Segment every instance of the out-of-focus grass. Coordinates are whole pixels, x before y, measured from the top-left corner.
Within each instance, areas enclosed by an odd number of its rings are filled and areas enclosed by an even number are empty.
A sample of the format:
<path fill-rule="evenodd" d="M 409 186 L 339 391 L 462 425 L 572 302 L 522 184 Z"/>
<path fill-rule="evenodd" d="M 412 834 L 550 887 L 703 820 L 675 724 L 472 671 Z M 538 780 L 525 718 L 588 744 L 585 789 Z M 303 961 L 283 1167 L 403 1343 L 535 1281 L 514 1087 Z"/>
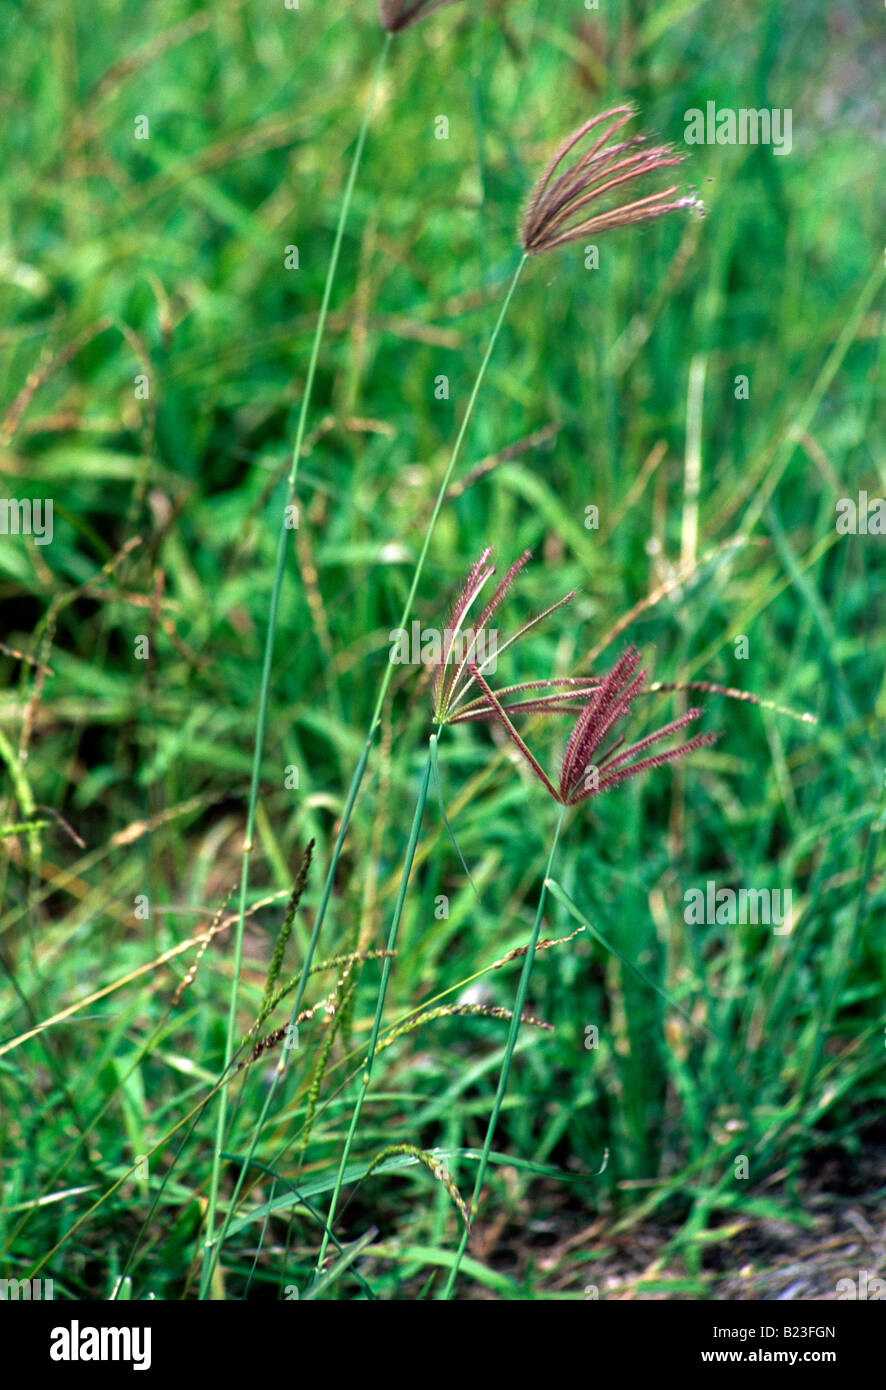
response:
<path fill-rule="evenodd" d="M 587 935 L 539 957 L 530 1002 L 556 1034 L 526 1033 L 495 1146 L 501 1155 L 570 1174 L 605 1172 L 563 1188 L 566 1210 L 682 1218 L 679 1253 L 704 1289 L 706 1252 L 723 1213 L 802 1215 L 791 1182 L 824 1143 L 856 1152 L 865 1120 L 882 1104 L 883 539 L 835 532 L 836 499 L 886 491 L 882 457 L 882 232 L 870 191 L 883 171 L 883 134 L 863 85 L 883 64 L 883 34 L 861 8 L 759 6 L 731 16 L 728 44 L 717 6 L 609 3 L 600 14 L 559 2 L 456 7 L 398 39 L 370 136 L 323 351 L 278 637 L 251 899 L 280 898 L 250 919 L 242 1031 L 251 1025 L 286 893 L 306 839 L 317 838 L 317 863 L 291 953 L 297 960 L 430 505 L 515 253 L 514 228 L 527 185 L 559 136 L 612 98 L 636 98 L 644 124 L 679 146 L 687 107 L 792 107 L 793 151 L 697 146 L 685 171 L 709 206 L 707 219 L 599 239 L 600 269 L 586 270 L 581 245 L 530 265 L 508 318 L 461 471 L 554 421 L 557 434 L 493 470 L 447 506 L 435 536 L 416 617 L 441 623 L 459 578 L 487 542 L 504 565 L 528 546 L 536 553 L 513 603 L 528 614 L 577 586 L 575 603 L 507 665 L 514 679 L 599 666 L 633 638 L 658 678 L 714 679 L 818 715 L 818 727 L 711 697 L 704 724 L 723 733 L 712 754 L 607 797 L 567 825 L 556 876 L 584 914 L 715 1035 L 691 1027 Z M 50 4 L 24 21 L 6 11 L 0 263 L 5 495 L 54 498 L 52 545 L 0 536 L 1 641 L 50 665 L 35 704 L 35 669 L 5 654 L 0 730 L 28 759 L 3 768 L 3 825 L 57 813 L 83 838 L 79 849 L 61 824 L 5 838 L 1 872 L 4 1269 L 18 1274 L 46 1256 L 58 1295 L 106 1297 L 128 1258 L 135 1296 L 190 1291 L 213 1137 L 207 1112 L 168 1172 L 187 1125 L 69 1236 L 85 1210 L 206 1096 L 221 1060 L 230 963 L 221 933 L 176 1011 L 166 1008 L 194 953 L 135 974 L 207 925 L 236 880 L 279 501 L 343 177 L 380 36 L 370 0 L 281 8 Z M 555 814 L 486 731 L 455 729 L 440 746 L 447 811 L 483 899 L 477 905 L 437 810 L 430 811 L 407 904 L 388 1012 L 390 1024 L 525 942 Z M 392 1141 L 439 1148 L 466 1191 L 501 1058 L 503 1024 L 457 1017 L 405 1035 L 381 1054 L 355 1172 Z M 383 939 L 430 722 L 426 686 L 407 668 L 395 687 L 366 794 L 355 815 L 321 955 Z M 342 1242 L 379 1226 L 378 1254 L 360 1265 L 377 1297 L 413 1297 L 451 1250 L 457 1220 L 445 1190 L 407 1160 L 372 1174 L 342 1214 Z M 366 964 L 302 1164 L 295 1147 L 327 1015 L 302 1026 L 299 1057 L 256 1158 L 324 1208 L 349 1114 L 348 1077 L 368 1027 L 379 967 Z M 711 878 L 721 885 L 792 888 L 794 932 L 685 924 L 683 894 Z M 265 1233 L 251 1288 L 304 1283 L 319 1227 L 283 1211 Z M 229 1297 L 246 1288 L 270 1185 L 248 1194 L 223 1263 Z M 698 536 L 691 546 L 684 470 L 690 381 L 703 382 Z M 245 1153 L 267 1068 L 260 1062 L 234 1082 L 230 1153 Z M 544 1279 L 464 1267 L 498 1297 L 544 1296 Z M 604 652 L 599 645 L 622 613 L 664 584 L 668 592 Z M 516 1167 L 541 1220 L 551 1197 L 544 1177 Z M 120 981 L 121 986 L 23 1042 L 35 1024 Z M 495 1003 L 511 1003 L 514 966 L 484 977 Z M 545 934 L 564 937 L 575 923 L 552 902 Z M 494 1170 L 490 1213 L 517 1200 Z M 109 575 L 99 573 L 134 535 L 141 540 Z M 350 1274 L 326 1295 L 365 1296 Z M 582 1250 L 574 1285 L 582 1289 L 595 1252 Z M 809 25 L 827 29 L 828 45 L 808 46 Z"/>

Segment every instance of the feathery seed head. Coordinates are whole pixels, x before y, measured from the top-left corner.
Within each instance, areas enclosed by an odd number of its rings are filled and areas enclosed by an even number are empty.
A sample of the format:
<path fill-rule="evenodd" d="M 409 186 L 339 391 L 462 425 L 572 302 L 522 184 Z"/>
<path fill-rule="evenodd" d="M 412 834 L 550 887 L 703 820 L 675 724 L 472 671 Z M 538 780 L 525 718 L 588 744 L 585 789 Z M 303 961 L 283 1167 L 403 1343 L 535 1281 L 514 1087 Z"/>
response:
<path fill-rule="evenodd" d="M 523 219 L 520 241 L 526 254 L 538 254 L 589 235 L 646 221 L 673 211 L 701 206 L 694 194 L 675 198 L 678 188 L 676 184 L 625 202 L 613 191 L 658 170 L 681 163 L 684 157 L 665 145 L 649 145 L 644 134 L 612 140 L 635 114 L 631 107 L 624 104 L 591 119 L 571 135 L 556 152 L 534 190 Z M 584 137 L 601 126 L 605 127 L 582 156 L 558 173 L 567 156 Z M 589 214 L 584 210 L 597 204 L 601 200 L 599 208 Z"/>
<path fill-rule="evenodd" d="M 488 546 L 474 564 L 457 599 L 447 626 L 433 682 L 434 716 L 437 723 L 447 724 L 497 718 L 497 712 L 484 694 L 464 704 L 464 697 L 475 683 L 474 671 L 491 665 L 492 657 L 481 659 L 485 630 L 515 579 L 531 558 L 531 552 L 526 551 L 511 565 L 477 619 L 467 625 L 468 613 L 495 570 L 488 562 L 493 550 Z M 568 679 L 524 683 L 501 690 L 502 695 L 533 691 L 532 697 L 508 708 L 523 712 L 559 712 L 561 703 L 575 700 L 589 688 L 584 682 Z M 571 592 L 562 599 L 527 622 L 503 643 L 494 645 L 492 651 L 495 659 L 553 612 L 570 601 L 573 596 Z M 563 692 L 558 694 L 538 695 L 544 689 Z"/>
<path fill-rule="evenodd" d="M 559 785 L 559 799 L 565 804 L 576 805 L 599 793 L 618 785 L 629 777 L 673 761 L 715 741 L 716 734 L 699 735 L 684 744 L 638 759 L 638 755 L 680 730 L 698 718 L 703 710 L 694 708 L 620 752 L 624 739 L 623 735 L 609 742 L 616 725 L 630 714 L 633 701 L 643 689 L 647 674 L 644 669 L 637 673 L 640 657 L 636 648 L 629 647 L 594 692 L 576 723 L 563 760 Z"/>
<path fill-rule="evenodd" d="M 533 773 L 555 800 L 562 805 L 574 806 L 621 783 L 629 777 L 673 761 L 715 741 L 715 734 L 700 735 L 677 747 L 640 757 L 649 748 L 682 729 L 700 716 L 701 709 L 693 709 L 623 750 L 624 736 L 612 737 L 616 725 L 630 713 L 633 701 L 643 690 L 647 672 L 637 670 L 640 658 L 636 648 L 630 646 L 603 679 L 598 682 L 581 710 L 568 743 L 557 787 L 552 783 L 513 724 L 507 711 L 474 664 L 471 670 L 489 705 Z"/>

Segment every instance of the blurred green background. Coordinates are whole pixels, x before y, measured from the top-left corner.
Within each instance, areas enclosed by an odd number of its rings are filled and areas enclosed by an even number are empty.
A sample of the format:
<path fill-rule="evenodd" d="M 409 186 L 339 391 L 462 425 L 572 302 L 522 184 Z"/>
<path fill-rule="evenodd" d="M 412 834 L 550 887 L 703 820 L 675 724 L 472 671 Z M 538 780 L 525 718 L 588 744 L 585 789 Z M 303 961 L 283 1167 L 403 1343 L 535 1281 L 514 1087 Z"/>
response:
<path fill-rule="evenodd" d="M 309 837 L 316 860 L 291 954 L 296 969 L 429 512 L 500 301 L 519 255 L 515 232 L 528 189 L 558 142 L 590 115 L 631 98 L 642 127 L 687 152 L 680 183 L 696 186 L 708 213 L 598 237 L 599 269 L 587 269 L 581 243 L 529 263 L 508 316 L 456 475 L 529 438 L 446 504 L 433 540 L 414 616 L 439 626 L 478 552 L 492 544 L 502 570 L 527 547 L 534 557 L 509 602 L 511 624 L 577 588 L 575 600 L 500 666 L 498 681 L 606 668 L 632 639 L 655 680 L 714 680 L 818 717 L 818 724 L 711 696 L 703 725 L 722 734 L 715 748 L 591 803 L 568 820 L 555 875 L 619 955 L 584 934 L 539 956 L 529 1001 L 555 1034 L 525 1030 L 495 1149 L 538 1170 L 495 1164 L 464 1297 L 575 1297 L 601 1277 L 614 1230 L 659 1230 L 664 1272 L 638 1295 L 707 1297 L 737 1264 L 735 1224 L 775 1221 L 802 1236 L 825 1154 L 850 1188 L 862 1153 L 883 1152 L 884 538 L 835 532 L 838 498 L 886 495 L 882 424 L 884 117 L 874 98 L 886 55 L 883 12 L 862 4 L 673 3 L 471 0 L 395 38 L 360 170 L 318 371 L 277 638 L 250 898 L 285 894 Z M 63 1240 L 48 1266 L 58 1296 L 106 1298 L 127 1261 L 133 1297 L 190 1294 L 215 1118 L 207 1111 L 168 1174 L 186 1127 L 74 1232 L 76 1218 L 201 1100 L 221 1065 L 231 971 L 230 932 L 213 942 L 191 987 L 144 1051 L 194 953 L 133 975 L 209 923 L 237 881 L 279 511 L 342 187 L 383 37 L 371 3 L 51 4 L 4 7 L 0 261 L 4 496 L 54 499 L 53 544 L 0 536 L 2 847 L 0 930 L 5 1272 L 12 1278 Z M 440 743 L 446 809 L 483 901 L 476 903 L 432 798 L 411 887 L 386 1019 L 460 984 L 527 939 L 556 813 L 490 730 L 460 727 Z M 464 1192 L 482 1136 L 505 1036 L 500 1021 L 445 1017 L 385 1050 L 358 1140 L 362 1164 L 392 1141 L 439 1149 Z M 402 668 L 345 849 L 321 956 L 387 930 L 431 719 L 427 680 Z M 445 1190 L 415 1164 L 368 1178 L 342 1216 L 341 1240 L 380 1228 L 362 1269 L 379 1298 L 433 1297 L 458 1221 Z M 291 1147 L 328 1017 L 311 1022 L 258 1157 L 283 1176 L 330 1179 L 351 1111 L 340 1037 L 307 1154 Z M 303 1215 L 245 1226 L 225 1248 L 225 1295 L 270 1297 L 308 1273 L 318 1227 Z M 684 893 L 706 883 L 793 890 L 794 931 L 684 923 Z M 711 99 L 721 108 L 791 108 L 794 148 L 683 146 L 684 112 Z M 242 1030 L 253 1020 L 284 899 L 249 919 Z M 261 1066 L 248 1071 L 228 1148 L 242 1155 L 264 1091 Z M 366 964 L 352 1008 L 353 1048 L 365 1039 L 379 975 Z M 644 703 L 638 731 L 686 708 L 680 694 Z M 118 988 L 23 1042 L 33 1025 L 121 980 Z M 483 976 L 492 1003 L 510 1004 L 514 967 Z M 697 1020 L 693 1028 L 624 964 L 633 961 Z M 551 902 L 543 935 L 564 937 L 576 924 Z M 562 734 L 548 725 L 532 733 L 552 767 Z M 330 1296 L 366 1296 L 349 1275 Z M 622 636 L 611 629 L 650 598 Z M 691 473 L 700 466 L 695 535 Z M 88 1139 L 57 1167 L 100 1110 Z"/>

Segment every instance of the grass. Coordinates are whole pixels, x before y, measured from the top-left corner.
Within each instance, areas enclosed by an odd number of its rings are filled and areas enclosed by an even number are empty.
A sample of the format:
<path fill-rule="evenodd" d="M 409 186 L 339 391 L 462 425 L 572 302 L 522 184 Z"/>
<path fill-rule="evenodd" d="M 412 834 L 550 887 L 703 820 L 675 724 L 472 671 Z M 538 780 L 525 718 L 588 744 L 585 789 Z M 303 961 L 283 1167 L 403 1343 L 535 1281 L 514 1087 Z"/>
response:
<path fill-rule="evenodd" d="M 564 821 L 540 935 L 565 939 L 535 959 L 526 1010 L 555 1029 L 520 1028 L 460 1297 L 581 1297 L 607 1242 L 582 1243 L 551 1268 L 541 1258 L 546 1229 L 666 1230 L 668 1264 L 701 1297 L 733 1259 L 732 1227 L 757 1220 L 808 1226 L 804 1181 L 826 1151 L 856 1163 L 883 1103 L 883 540 L 835 531 L 837 499 L 886 492 L 882 461 L 883 259 L 871 187 L 879 162 L 871 115 L 841 64 L 875 65 L 883 44 L 870 18 L 766 6 L 735 16 L 728 46 L 713 5 L 613 3 L 586 16 L 564 1 L 448 7 L 392 41 L 349 211 L 301 445 L 293 450 L 342 197 L 383 38 L 370 2 L 273 10 L 99 4 L 87 16 L 53 3 L 8 32 L 0 267 L 4 497 L 54 498 L 52 545 L 1 535 L 0 1091 L 3 1275 L 44 1271 L 59 1297 L 109 1298 L 125 1272 L 134 1297 L 196 1297 L 206 1238 L 229 1225 L 207 1293 L 228 1298 L 306 1296 L 332 1202 L 325 1299 L 441 1297 L 464 1223 L 428 1152 L 469 1201 L 507 1042 L 506 1018 L 435 1011 L 468 1001 L 512 1009 L 523 958 L 492 966 L 529 941 L 557 816 L 494 727 L 452 727 L 438 751 L 444 814 L 431 788 L 402 909 L 372 1078 L 336 1202 L 333 1194 L 371 1031 L 391 920 L 433 723 L 430 683 L 417 669 L 388 665 L 389 634 L 405 610 L 432 626 L 490 540 L 501 568 L 534 551 L 513 598 L 515 627 L 572 587 L 576 599 L 501 661 L 501 682 L 606 669 L 632 640 L 657 681 L 709 679 L 818 717 L 814 727 L 767 708 L 678 692 L 643 702 L 637 737 L 699 702 L 720 741 L 685 765 L 634 782 Z M 686 110 L 716 98 L 719 107 L 793 107 L 794 150 L 698 145 L 680 171 L 705 200 L 708 215 L 599 236 L 597 270 L 577 243 L 525 264 L 454 462 L 473 384 L 520 255 L 515 232 L 533 180 L 567 131 L 616 101 L 636 102 L 641 125 L 680 147 Z M 312 1008 L 268 1101 L 279 1045 L 214 1090 L 229 1043 L 250 1031 L 305 845 L 315 854 L 280 978 L 299 972 L 328 891 L 316 960 L 338 963 L 301 979 L 261 1032 Z M 718 885 L 792 888 L 794 931 L 684 922 L 684 894 L 712 878 Z M 244 906 L 241 972 L 235 966 L 242 855 L 282 508 L 296 463 L 301 525 L 286 538 Z M 376 729 L 333 879 L 329 874 L 355 768 Z M 563 744 L 554 725 L 529 726 L 548 767 Z M 191 984 L 172 1001 L 217 913 L 222 913 Z M 808 25 L 830 25 L 828 45 L 809 50 Z M 525 1234 L 483 1244 L 496 1221 Z"/>

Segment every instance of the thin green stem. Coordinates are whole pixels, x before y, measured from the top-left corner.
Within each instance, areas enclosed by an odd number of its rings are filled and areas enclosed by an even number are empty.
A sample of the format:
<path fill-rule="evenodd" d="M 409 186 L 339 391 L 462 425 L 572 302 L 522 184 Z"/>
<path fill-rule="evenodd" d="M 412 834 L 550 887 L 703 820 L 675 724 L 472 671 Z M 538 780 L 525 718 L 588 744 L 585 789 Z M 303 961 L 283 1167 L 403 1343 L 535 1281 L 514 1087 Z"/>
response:
<path fill-rule="evenodd" d="M 524 252 L 517 266 L 503 302 L 470 396 L 446 471 L 437 494 L 435 504 L 426 531 L 423 544 L 398 626 L 403 629 L 408 622 L 419 583 L 425 564 L 430 544 L 461 449 L 499 336 L 520 277 L 528 257 Z M 393 673 L 393 665 L 389 662 L 382 682 L 373 715 L 368 740 L 373 739 Z"/>
<path fill-rule="evenodd" d="M 430 748 L 418 794 L 399 887 L 387 940 L 387 952 L 384 961 L 367 1056 L 331 1198 L 317 1263 L 317 1272 L 321 1272 L 337 1207 L 346 1166 L 364 1102 L 369 1088 L 384 1008 L 389 978 L 401 919 L 428 793 L 436 735 L 431 735 Z"/>
<path fill-rule="evenodd" d="M 471 1204 L 471 1218 L 476 1215 L 480 1195 L 485 1178 L 494 1135 L 508 1082 L 510 1069 L 533 967 L 547 893 L 547 881 L 550 877 L 567 807 L 562 805 L 549 855 L 532 934 L 522 968 L 497 1089 L 480 1158 Z M 443 1295 L 444 1300 L 450 1299 L 470 1233 L 467 1229 L 463 1232 Z"/>
<path fill-rule="evenodd" d="M 343 198 L 328 268 L 300 409 L 288 480 L 287 503 L 282 512 L 264 653 L 244 846 L 243 850 L 237 924 L 234 943 L 233 973 L 228 1015 L 224 1064 L 227 1071 L 234 1051 L 237 1033 L 236 1022 L 248 888 L 250 855 L 252 850 L 271 680 L 276 624 L 288 547 L 288 507 L 294 495 L 314 381 L 345 229 L 373 108 L 390 47 L 391 35 L 387 33 L 361 124 Z M 211 1275 L 210 1243 L 214 1231 L 227 1113 L 227 1087 L 220 1092 L 207 1213 L 207 1245 L 204 1251 L 200 1298 L 206 1297 Z"/>
<path fill-rule="evenodd" d="M 258 1140 L 265 1123 L 279 1079 L 285 1072 L 289 1056 L 289 1049 L 284 1048 L 268 1089 L 253 1135 L 248 1153 L 235 1185 L 228 1211 L 209 1263 L 208 1279 L 211 1277 L 215 1262 L 218 1258 L 247 1173 L 251 1166 Z M 320 903 L 291 1017 L 292 1024 L 298 1016 L 319 932 L 317 923 L 325 913 L 332 890 L 333 876 L 330 872 L 327 877 Z M 343 845 L 345 828 L 350 816 L 365 769 L 370 750 L 368 743 L 362 753 L 355 771 L 332 859 L 337 862 Z"/>
<path fill-rule="evenodd" d="M 393 665 L 388 663 L 381 685 L 366 739 L 351 782 L 336 841 L 308 945 L 302 975 L 290 1015 L 290 1022 L 293 1026 L 300 1012 L 311 965 L 330 900 L 339 858 L 363 779 L 384 703 L 393 673 Z M 519 279 L 528 257 L 524 254 L 516 267 L 481 364 L 446 471 L 440 486 L 399 624 L 402 629 L 407 624 L 436 524 L 472 417 L 476 402 Z M 278 1066 L 275 1070 L 253 1133 L 246 1160 L 240 1172 L 210 1266 L 218 1257 L 244 1181 L 268 1115 L 279 1080 L 287 1071 L 290 1050 L 284 1049 Z M 204 1280 L 208 1286 L 208 1277 L 204 1269 Z M 207 1242 L 211 1241 L 211 1226 Z"/>

